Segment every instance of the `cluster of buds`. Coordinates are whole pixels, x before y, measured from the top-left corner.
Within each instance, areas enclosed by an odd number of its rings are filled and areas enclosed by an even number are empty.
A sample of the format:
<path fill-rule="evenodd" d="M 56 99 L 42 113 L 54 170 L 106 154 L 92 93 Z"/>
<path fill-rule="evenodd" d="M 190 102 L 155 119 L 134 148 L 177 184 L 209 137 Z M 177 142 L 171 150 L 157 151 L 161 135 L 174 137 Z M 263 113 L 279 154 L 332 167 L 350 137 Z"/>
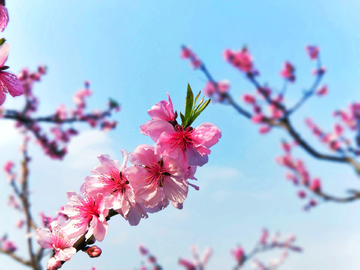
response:
<path fill-rule="evenodd" d="M 211 101 L 202 99 L 198 102 L 200 94 L 195 97 L 190 87 L 188 87 L 184 114 L 180 112 L 181 124 L 177 122 L 178 111 L 174 111 L 171 99 L 168 94 L 168 101 L 164 100 L 154 105 L 148 112 L 151 120 L 141 126 L 141 133 L 148 136 L 155 142 L 155 146 L 143 144 L 138 146 L 129 154 L 122 149 L 123 162 L 115 161 L 108 155 L 102 155 L 98 156 L 100 164 L 91 171 L 92 175 L 85 178 L 85 181 L 80 188 L 81 194 L 74 192 L 67 192 L 69 201 L 52 221 L 48 227 L 36 231 L 38 243 L 44 248 L 50 248 L 54 250 L 54 256 L 50 262 L 53 266 L 54 260 L 62 263 L 69 260 L 79 249 L 87 252 L 90 242 L 103 240 L 108 230 L 108 221 L 112 216 L 120 215 L 132 225 L 138 225 L 141 219 L 148 217 L 148 213 L 154 213 L 162 210 L 171 203 L 176 209 L 181 209 L 188 194 L 189 185 L 199 189 L 188 180 L 196 180 L 195 175 L 198 166 L 202 166 L 208 162 L 209 148 L 216 144 L 221 136 L 221 131 L 214 125 L 210 123 L 204 123 L 195 128 L 190 126 Z M 133 165 L 127 166 L 128 161 Z"/>
<path fill-rule="evenodd" d="M 245 47 L 240 50 L 236 52 L 229 49 L 225 50 L 223 54 L 225 60 L 231 64 L 233 66 L 238 69 L 242 72 L 253 75 L 258 75 L 258 71 L 255 70 L 253 64 L 252 57 L 247 47 Z"/>
<path fill-rule="evenodd" d="M 144 246 L 145 245 L 140 244 L 138 247 L 138 249 L 141 255 L 147 258 L 147 262 L 151 265 L 150 268 L 146 267 L 145 263 L 143 262 L 141 267 L 140 270 L 146 270 L 150 269 L 155 270 L 161 270 L 162 268 L 158 262 L 156 257 L 152 254 L 150 253 L 149 249 Z"/>
<path fill-rule="evenodd" d="M 350 140 L 347 139 L 343 137 L 343 133 L 344 131 L 343 127 L 339 124 L 335 124 L 332 132 L 326 133 L 321 130 L 310 118 L 306 118 L 305 121 L 306 126 L 310 129 L 315 136 L 330 149 L 334 151 L 338 151 L 343 152 L 344 150 L 342 149 L 346 148 L 350 146 Z"/>
<path fill-rule="evenodd" d="M 184 267 L 187 270 L 198 270 L 202 269 L 204 270 L 208 263 L 211 257 L 213 252 L 211 248 L 206 248 L 203 253 L 202 257 L 200 258 L 198 249 L 196 245 L 191 245 L 190 248 L 192 252 L 193 258 L 192 260 L 181 258 L 180 258 L 178 262 L 180 266 Z"/>
<path fill-rule="evenodd" d="M 284 251 L 279 259 L 273 260 L 269 263 L 269 266 L 267 266 L 256 258 L 253 259 L 253 265 L 255 269 L 265 270 L 276 269 L 275 267 L 282 263 L 285 258 L 287 257 L 288 251 L 300 252 L 303 250 L 294 244 L 296 239 L 293 235 L 290 235 L 283 240 L 280 240 L 281 234 L 276 234 L 269 240 L 269 233 L 267 229 L 263 229 L 262 233 L 259 240 L 257 244 L 253 250 L 247 254 L 243 248 L 239 246 L 232 250 L 231 249 L 231 254 L 232 254 L 237 263 L 237 267 L 234 269 L 238 269 L 244 266 L 245 262 L 249 260 L 253 256 L 260 253 L 276 249 L 280 249 Z"/>
<path fill-rule="evenodd" d="M 197 68 L 201 67 L 202 63 L 197 56 L 191 49 L 191 48 L 184 46 L 182 46 L 180 57 L 183 59 L 189 59 L 190 61 L 190 65 L 195 69 L 199 69 Z"/>
<path fill-rule="evenodd" d="M 17 249 L 17 248 L 14 242 L 10 240 L 8 240 L 7 235 L 4 235 L 0 240 L 0 247 L 4 252 L 8 253 L 12 253 L 16 251 Z"/>
<path fill-rule="evenodd" d="M 46 66 L 39 66 L 36 72 L 31 72 L 25 68 L 18 74 L 19 80 L 25 92 L 26 103 L 23 111 L 6 110 L 2 107 L 2 117 L 10 118 L 17 121 L 16 126 L 24 130 L 33 134 L 36 139 L 36 143 L 41 146 L 47 155 L 54 159 L 61 159 L 66 155 L 67 151 L 66 145 L 70 142 L 71 137 L 77 135 L 78 131 L 72 127 L 64 128 L 65 124 L 76 122 L 86 122 L 93 128 L 99 126 L 101 130 L 108 131 L 116 127 L 116 121 L 109 121 L 106 118 L 111 116 L 111 112 L 116 112 L 120 110 L 120 106 L 116 101 L 112 100 L 108 103 L 107 109 L 103 111 L 95 111 L 91 113 L 85 113 L 86 103 L 85 98 L 91 96 L 92 92 L 89 88 L 90 84 L 86 80 L 84 89 L 80 89 L 74 96 L 75 109 L 68 109 L 62 104 L 55 110 L 54 114 L 47 117 L 36 117 L 35 114 L 38 108 L 39 103 L 37 98 L 32 91 L 34 83 L 40 81 L 41 77 L 46 73 Z M 40 122 L 54 123 L 54 126 L 49 129 L 52 136 L 40 126 Z"/>
<path fill-rule="evenodd" d="M 321 196 L 322 189 L 321 182 L 319 178 L 311 178 L 309 172 L 304 163 L 302 159 L 296 159 L 291 155 L 291 151 L 293 147 L 296 143 L 292 144 L 292 145 L 286 142 L 282 142 L 282 147 L 284 150 L 284 155 L 276 158 L 277 163 L 285 167 L 290 171 L 285 174 L 285 178 L 290 181 L 298 188 L 299 188 L 297 194 L 300 199 L 305 199 L 308 197 L 306 192 L 301 188 L 304 188 L 312 192 L 313 194 Z M 307 203 L 304 207 L 304 210 L 308 210 L 312 207 L 317 206 L 317 201 L 310 196 Z"/>

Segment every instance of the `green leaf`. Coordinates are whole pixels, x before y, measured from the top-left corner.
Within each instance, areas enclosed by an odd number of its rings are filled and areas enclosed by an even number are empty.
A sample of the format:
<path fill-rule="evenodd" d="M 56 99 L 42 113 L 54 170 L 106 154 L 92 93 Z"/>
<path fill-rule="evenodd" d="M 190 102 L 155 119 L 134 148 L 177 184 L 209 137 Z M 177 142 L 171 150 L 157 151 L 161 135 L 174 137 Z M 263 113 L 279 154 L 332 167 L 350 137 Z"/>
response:
<path fill-rule="evenodd" d="M 196 105 L 198 99 L 201 94 L 201 92 L 200 90 L 198 94 L 195 98 L 194 105 Z"/>
<path fill-rule="evenodd" d="M 202 112 L 203 112 L 210 102 L 212 100 L 208 99 L 210 100 L 205 101 L 205 103 L 196 111 L 195 112 L 192 116 L 188 122 L 189 127 L 196 119 L 201 113 Z M 200 107 L 200 104 L 199 105 Z"/>
<path fill-rule="evenodd" d="M 185 119 L 184 115 L 180 112 L 181 122 L 182 120 L 182 125 L 184 126 Z"/>
<path fill-rule="evenodd" d="M 206 101 L 205 102 L 201 107 L 199 110 L 200 113 L 205 110 L 205 109 L 209 104 L 211 100 L 212 99 L 209 99 Z"/>
<path fill-rule="evenodd" d="M 1 38 L 3 39 L 0 39 L 0 46 L 1 46 L 5 43 L 6 39 L 5 38 Z"/>
<path fill-rule="evenodd" d="M 185 120 L 191 116 L 191 112 L 193 108 L 193 93 L 191 88 L 189 84 L 188 85 L 187 90 L 187 94 L 185 104 Z"/>

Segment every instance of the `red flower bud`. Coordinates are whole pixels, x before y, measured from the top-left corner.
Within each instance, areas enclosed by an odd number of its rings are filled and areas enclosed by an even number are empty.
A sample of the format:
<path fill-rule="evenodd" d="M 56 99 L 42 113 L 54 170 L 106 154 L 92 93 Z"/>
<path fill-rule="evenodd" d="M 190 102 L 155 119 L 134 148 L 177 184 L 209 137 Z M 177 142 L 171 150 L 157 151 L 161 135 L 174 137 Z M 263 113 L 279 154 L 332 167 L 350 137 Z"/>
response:
<path fill-rule="evenodd" d="M 87 247 L 86 253 L 90 256 L 88 257 L 94 258 L 99 257 L 101 255 L 102 251 L 100 248 L 95 245 L 93 246 L 92 246 L 88 248 Z"/>

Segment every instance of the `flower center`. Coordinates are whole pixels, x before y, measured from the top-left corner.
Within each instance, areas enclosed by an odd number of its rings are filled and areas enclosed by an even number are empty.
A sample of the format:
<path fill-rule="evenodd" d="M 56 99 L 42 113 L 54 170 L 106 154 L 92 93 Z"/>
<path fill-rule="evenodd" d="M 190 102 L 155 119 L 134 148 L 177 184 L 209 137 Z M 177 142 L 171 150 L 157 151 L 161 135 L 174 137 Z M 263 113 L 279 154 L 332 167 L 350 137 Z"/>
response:
<path fill-rule="evenodd" d="M 88 224 L 93 217 L 94 216 L 98 217 L 100 216 L 100 212 L 98 208 L 98 205 L 95 200 L 91 197 L 85 197 L 79 200 L 77 205 L 73 205 L 73 210 L 78 212 L 78 214 L 72 217 L 71 218 L 71 219 L 75 219 L 79 221 L 76 225 L 77 227 L 81 227 L 85 225 L 83 224 Z"/>
<path fill-rule="evenodd" d="M 129 182 L 127 178 L 122 172 L 115 168 L 113 168 L 113 170 L 108 174 L 101 174 L 99 178 L 100 179 L 102 180 L 103 188 L 108 191 L 108 194 L 112 194 L 117 192 L 121 192 L 123 195 L 129 187 L 129 185 L 128 187 Z"/>
<path fill-rule="evenodd" d="M 148 172 L 149 174 L 149 176 L 145 178 L 145 181 L 146 185 L 150 185 L 152 188 L 163 187 L 164 181 L 165 176 L 171 176 L 170 173 L 166 172 L 163 167 L 164 163 L 162 158 L 156 163 L 154 163 L 150 166 L 145 166 L 145 168 Z"/>
<path fill-rule="evenodd" d="M 188 127 L 184 129 L 182 126 L 178 125 L 177 124 L 174 128 L 176 132 L 173 136 L 173 140 L 171 141 L 170 146 L 172 149 L 173 150 L 179 148 L 182 150 L 184 150 L 188 147 L 192 145 L 193 143 L 192 135 L 193 129 L 192 127 Z"/>

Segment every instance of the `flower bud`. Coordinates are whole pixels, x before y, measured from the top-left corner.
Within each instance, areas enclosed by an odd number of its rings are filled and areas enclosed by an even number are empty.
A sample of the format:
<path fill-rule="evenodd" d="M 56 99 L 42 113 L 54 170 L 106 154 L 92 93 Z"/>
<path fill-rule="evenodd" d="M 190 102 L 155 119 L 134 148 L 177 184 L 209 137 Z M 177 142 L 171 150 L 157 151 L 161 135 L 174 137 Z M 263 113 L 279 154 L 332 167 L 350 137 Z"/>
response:
<path fill-rule="evenodd" d="M 61 261 L 57 260 L 53 257 L 51 258 L 50 258 L 47 264 L 47 270 L 56 270 L 60 268 L 61 268 L 62 264 L 61 265 Z"/>
<path fill-rule="evenodd" d="M 138 248 L 140 253 L 143 255 L 147 255 L 149 252 L 150 251 L 146 248 L 141 244 L 140 244 Z"/>
<path fill-rule="evenodd" d="M 88 248 L 87 248 L 86 252 L 89 256 L 91 258 L 95 258 L 100 256 L 102 252 L 102 251 L 98 246 L 94 245 L 95 246 L 92 246 Z"/>

